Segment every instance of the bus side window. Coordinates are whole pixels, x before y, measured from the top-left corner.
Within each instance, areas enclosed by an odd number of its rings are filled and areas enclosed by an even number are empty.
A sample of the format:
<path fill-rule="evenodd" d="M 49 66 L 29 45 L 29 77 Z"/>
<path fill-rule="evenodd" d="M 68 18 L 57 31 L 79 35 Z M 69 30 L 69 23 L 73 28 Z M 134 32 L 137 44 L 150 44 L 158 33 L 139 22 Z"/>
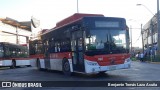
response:
<path fill-rule="evenodd" d="M 59 43 L 55 43 L 55 52 L 60 52 L 60 44 Z"/>
<path fill-rule="evenodd" d="M 55 52 L 55 48 L 53 47 L 55 47 L 53 39 L 52 41 L 51 44 L 52 42 L 51 47 L 51 53 Z"/>
<path fill-rule="evenodd" d="M 70 45 L 69 47 L 69 42 L 66 40 L 64 40 L 61 44 L 61 49 L 60 47 L 61 51 L 61 52 L 65 52 L 69 51 Z"/>
<path fill-rule="evenodd" d="M 47 51 L 51 53 L 54 52 L 53 49 L 54 44 L 53 46 L 54 41 L 53 40 L 55 39 L 52 38 L 48 40 L 50 41 L 47 43 L 49 43 L 48 46 L 49 50 Z"/>
<path fill-rule="evenodd" d="M 61 46 L 59 42 L 58 44 L 58 52 L 62 51 L 61 50 Z"/>
<path fill-rule="evenodd" d="M 18 50 L 15 48 L 13 48 L 13 52 L 15 58 L 16 57 L 18 56 Z"/>
<path fill-rule="evenodd" d="M 15 50 L 14 52 L 13 48 L 9 48 L 9 50 L 8 50 L 10 54 L 9 56 L 14 57 Z"/>
<path fill-rule="evenodd" d="M 17 57 L 20 57 L 22 52 L 21 51 L 20 49 L 15 50 L 17 51 Z"/>
<path fill-rule="evenodd" d="M 57 52 L 57 45 L 55 45 L 55 52 Z"/>
<path fill-rule="evenodd" d="M 6 57 L 7 57 L 11 56 L 11 52 L 12 53 L 8 47 L 5 47 L 5 53 Z"/>
<path fill-rule="evenodd" d="M 71 51 L 71 44 L 69 40 L 65 43 L 67 44 L 65 45 L 67 49 L 65 50 L 67 51 Z"/>
<path fill-rule="evenodd" d="M 4 53 L 3 47 L 0 47 L 0 57 L 3 57 Z"/>

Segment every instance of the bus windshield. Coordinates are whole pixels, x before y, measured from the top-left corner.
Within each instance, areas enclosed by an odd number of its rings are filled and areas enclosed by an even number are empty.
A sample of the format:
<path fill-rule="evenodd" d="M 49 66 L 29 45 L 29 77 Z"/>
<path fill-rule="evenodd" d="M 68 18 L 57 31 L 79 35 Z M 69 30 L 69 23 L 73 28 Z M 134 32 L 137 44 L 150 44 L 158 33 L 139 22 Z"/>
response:
<path fill-rule="evenodd" d="M 85 39 L 86 45 L 86 50 L 87 54 L 89 53 L 90 55 L 91 51 L 93 55 L 93 52 L 96 56 L 98 54 L 102 54 L 113 53 L 111 54 L 118 53 L 125 53 L 126 51 L 126 31 L 124 30 L 91 30 L 90 33 L 89 37 Z"/>

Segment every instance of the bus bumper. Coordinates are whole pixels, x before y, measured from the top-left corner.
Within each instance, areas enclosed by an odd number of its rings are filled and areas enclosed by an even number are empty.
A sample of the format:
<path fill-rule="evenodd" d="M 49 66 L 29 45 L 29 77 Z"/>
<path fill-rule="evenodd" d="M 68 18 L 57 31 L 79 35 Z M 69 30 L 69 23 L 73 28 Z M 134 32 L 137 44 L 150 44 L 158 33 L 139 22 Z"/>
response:
<path fill-rule="evenodd" d="M 123 64 L 114 65 L 104 66 L 99 66 L 98 63 L 86 60 L 85 61 L 85 72 L 88 73 L 96 73 L 104 71 L 110 71 L 122 69 L 127 69 L 131 67 L 131 62 L 130 58 L 127 58 Z"/>

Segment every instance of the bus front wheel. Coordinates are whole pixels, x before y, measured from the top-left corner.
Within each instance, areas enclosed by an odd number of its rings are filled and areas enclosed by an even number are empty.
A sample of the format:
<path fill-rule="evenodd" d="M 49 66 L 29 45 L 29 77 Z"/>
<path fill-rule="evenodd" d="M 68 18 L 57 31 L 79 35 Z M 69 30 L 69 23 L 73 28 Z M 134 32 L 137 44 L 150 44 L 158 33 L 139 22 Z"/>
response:
<path fill-rule="evenodd" d="M 100 75 L 106 75 L 106 72 L 108 71 L 101 71 L 97 74 Z"/>
<path fill-rule="evenodd" d="M 69 61 L 67 59 L 63 59 L 62 64 L 62 68 L 63 72 L 66 76 L 70 76 L 71 74 Z"/>

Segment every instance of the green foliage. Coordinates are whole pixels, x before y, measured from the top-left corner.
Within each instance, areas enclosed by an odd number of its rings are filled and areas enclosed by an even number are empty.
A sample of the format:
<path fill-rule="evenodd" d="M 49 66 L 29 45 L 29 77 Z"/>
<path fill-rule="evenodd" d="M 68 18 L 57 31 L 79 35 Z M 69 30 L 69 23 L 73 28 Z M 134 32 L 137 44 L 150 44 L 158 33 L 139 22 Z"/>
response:
<path fill-rule="evenodd" d="M 134 57 L 131 57 L 132 62 L 133 61 L 134 61 L 138 60 Z"/>
<path fill-rule="evenodd" d="M 145 56 L 144 59 L 145 61 L 156 62 L 160 62 L 160 56 L 156 55 L 154 56 Z"/>
<path fill-rule="evenodd" d="M 156 55 L 154 60 L 152 61 L 156 62 L 160 62 L 160 56 Z"/>

